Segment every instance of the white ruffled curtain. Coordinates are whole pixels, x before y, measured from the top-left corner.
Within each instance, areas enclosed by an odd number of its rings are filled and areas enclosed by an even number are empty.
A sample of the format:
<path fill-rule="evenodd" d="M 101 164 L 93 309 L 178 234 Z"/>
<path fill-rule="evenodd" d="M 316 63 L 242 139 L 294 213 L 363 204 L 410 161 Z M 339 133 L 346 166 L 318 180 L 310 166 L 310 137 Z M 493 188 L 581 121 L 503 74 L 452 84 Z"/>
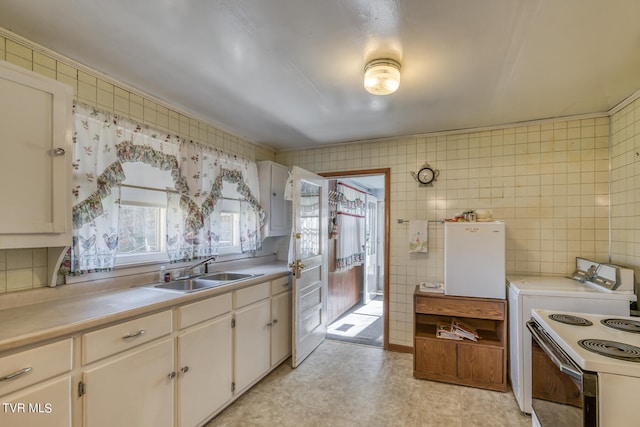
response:
<path fill-rule="evenodd" d="M 261 250 L 262 240 L 260 231 L 264 220 L 265 214 L 259 203 L 259 189 L 256 163 L 189 141 L 183 143 L 181 150 L 181 171 L 188 184 L 188 192 L 180 194 L 168 194 L 167 235 L 169 257 L 171 261 L 194 259 L 217 254 L 220 240 L 220 222 L 221 202 L 223 198 L 223 185 L 233 185 L 240 200 L 240 241 L 242 253 Z"/>
<path fill-rule="evenodd" d="M 361 265 L 364 260 L 365 228 L 365 194 L 362 192 L 339 182 L 336 187 L 337 197 L 337 204 L 336 223 L 338 231 L 338 237 L 336 247 L 336 271 L 346 271 L 357 265 Z"/>
<path fill-rule="evenodd" d="M 73 242 L 60 270 L 61 274 L 80 274 L 101 271 L 108 271 L 114 268 L 118 238 L 119 200 L 119 184 L 126 178 L 121 163 L 140 161 L 165 170 L 170 170 L 179 189 L 181 181 L 176 157 L 179 147 L 179 139 L 166 136 L 159 137 L 156 131 L 119 117 L 78 103 L 74 106 L 73 171 L 72 177 L 73 217 Z"/>
<path fill-rule="evenodd" d="M 173 261 L 197 258 L 216 254 L 219 237 L 220 204 L 224 182 L 234 185 L 240 196 L 241 248 L 244 253 L 260 250 L 262 241 L 260 230 L 266 216 L 259 202 L 257 167 L 255 163 L 223 153 L 198 143 L 183 141 L 176 136 L 167 135 L 126 119 L 80 104 L 74 106 L 73 182 L 73 244 L 60 269 L 61 274 L 79 274 L 111 270 L 115 264 L 118 235 L 119 199 L 119 186 L 126 178 L 122 166 L 124 162 L 141 162 L 171 173 L 177 193 L 168 192 L 167 235 L 169 257 Z"/>

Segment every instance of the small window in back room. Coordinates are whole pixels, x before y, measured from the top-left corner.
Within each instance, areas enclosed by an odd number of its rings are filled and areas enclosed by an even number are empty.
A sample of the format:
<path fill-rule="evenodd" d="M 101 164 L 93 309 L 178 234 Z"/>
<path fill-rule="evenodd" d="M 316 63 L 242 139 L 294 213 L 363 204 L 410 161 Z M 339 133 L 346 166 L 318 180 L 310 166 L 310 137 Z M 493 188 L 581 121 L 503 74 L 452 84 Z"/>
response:
<path fill-rule="evenodd" d="M 170 172 L 157 169 L 142 163 L 124 163 L 123 167 L 127 178 L 121 187 L 116 264 L 120 265 L 133 264 L 145 262 L 165 262 L 169 260 L 166 249 L 166 216 L 167 204 L 166 189 L 173 187 L 173 183 Z"/>

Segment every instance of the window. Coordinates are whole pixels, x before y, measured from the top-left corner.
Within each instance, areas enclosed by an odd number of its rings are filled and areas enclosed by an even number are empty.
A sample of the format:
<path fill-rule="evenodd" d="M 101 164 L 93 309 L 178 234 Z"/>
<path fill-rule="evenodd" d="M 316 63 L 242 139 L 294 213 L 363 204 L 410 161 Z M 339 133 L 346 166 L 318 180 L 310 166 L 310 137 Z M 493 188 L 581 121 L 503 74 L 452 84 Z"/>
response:
<path fill-rule="evenodd" d="M 237 253 L 241 252 L 240 241 L 240 204 L 239 200 L 227 199 L 223 199 L 222 202 L 220 217 L 220 230 L 219 253 Z"/>
<path fill-rule="evenodd" d="M 122 265 L 146 262 L 165 262 L 169 260 L 166 249 L 166 188 L 174 186 L 169 172 L 160 170 L 145 164 L 136 162 L 123 164 L 123 168 L 127 177 L 120 190 L 120 203 L 116 265 Z"/>
<path fill-rule="evenodd" d="M 162 261 L 167 260 L 166 247 L 166 207 L 150 206 L 140 206 L 121 201 L 118 236 L 117 257 L 117 264 L 133 263 L 147 261 Z"/>

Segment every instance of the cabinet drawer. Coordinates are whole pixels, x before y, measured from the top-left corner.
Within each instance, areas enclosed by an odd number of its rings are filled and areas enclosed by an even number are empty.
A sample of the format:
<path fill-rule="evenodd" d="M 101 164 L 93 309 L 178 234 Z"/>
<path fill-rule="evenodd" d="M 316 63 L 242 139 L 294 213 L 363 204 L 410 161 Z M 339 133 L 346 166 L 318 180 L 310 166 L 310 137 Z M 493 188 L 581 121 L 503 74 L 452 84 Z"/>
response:
<path fill-rule="evenodd" d="M 211 319 L 228 312 L 231 311 L 231 292 L 223 295 L 218 296 L 194 303 L 179 307 L 178 310 L 178 316 L 179 330 L 201 322 L 205 320 Z"/>
<path fill-rule="evenodd" d="M 242 289 L 234 292 L 234 308 L 239 308 L 270 297 L 270 282 L 265 282 L 260 284 L 259 284 Z"/>
<path fill-rule="evenodd" d="M 476 298 L 458 298 L 454 300 L 450 298 L 426 297 L 416 296 L 416 313 L 422 313 L 451 316 L 469 317 L 486 319 L 503 320 L 505 317 L 505 305 L 504 301 L 500 301 L 484 300 Z"/>
<path fill-rule="evenodd" d="M 125 322 L 109 327 L 82 335 L 82 364 L 88 364 L 106 357 L 150 341 L 170 333 L 172 328 L 171 321 L 171 310 Z"/>
<path fill-rule="evenodd" d="M 72 367 L 72 339 L 70 338 L 65 340 L 24 351 L 0 358 L 0 392 L 0 396 L 19 389 L 70 371 Z"/>
<path fill-rule="evenodd" d="M 283 292 L 287 291 L 291 289 L 290 276 L 286 276 L 284 277 L 278 278 L 271 281 L 271 295 L 276 295 Z"/>

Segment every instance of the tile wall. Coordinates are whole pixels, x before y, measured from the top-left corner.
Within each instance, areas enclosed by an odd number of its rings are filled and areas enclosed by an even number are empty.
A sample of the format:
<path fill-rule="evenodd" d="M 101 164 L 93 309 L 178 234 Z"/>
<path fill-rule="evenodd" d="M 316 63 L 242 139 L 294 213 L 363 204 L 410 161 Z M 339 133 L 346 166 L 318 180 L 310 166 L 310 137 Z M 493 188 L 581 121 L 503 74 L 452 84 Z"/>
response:
<path fill-rule="evenodd" d="M 640 278 L 640 100 L 635 100 L 620 110 L 614 113 L 611 118 L 611 163 L 612 167 L 611 180 L 611 231 L 612 235 L 611 254 L 612 262 L 632 267 L 636 270 L 636 283 Z"/>
<path fill-rule="evenodd" d="M 412 296 L 416 285 L 422 281 L 443 281 L 443 224 L 429 224 L 429 254 L 409 254 L 406 248 L 407 224 L 398 224 L 397 219 L 417 219 L 438 220 L 468 209 L 492 209 L 494 218 L 506 220 L 507 275 L 563 275 L 572 271 L 576 256 L 608 259 L 608 165 L 609 119 L 607 115 L 573 120 L 562 120 L 476 132 L 393 139 L 381 142 L 367 142 L 306 150 L 278 152 L 275 161 L 288 165 L 296 165 L 317 172 L 389 167 L 391 171 L 390 343 L 412 347 Z M 441 172 L 434 187 L 419 187 L 409 172 L 417 170 L 425 161 Z"/>
<path fill-rule="evenodd" d="M 28 41 L 0 29 L 0 59 L 73 86 L 75 99 L 81 102 L 179 136 L 208 144 L 228 153 L 236 154 L 251 160 L 273 160 L 274 152 L 270 149 L 250 142 L 153 99 L 141 92 L 130 89 L 125 85 L 52 52 L 47 51 Z M 19 250 L 0 250 L 0 293 L 46 286 L 47 249 L 21 249 Z"/>

